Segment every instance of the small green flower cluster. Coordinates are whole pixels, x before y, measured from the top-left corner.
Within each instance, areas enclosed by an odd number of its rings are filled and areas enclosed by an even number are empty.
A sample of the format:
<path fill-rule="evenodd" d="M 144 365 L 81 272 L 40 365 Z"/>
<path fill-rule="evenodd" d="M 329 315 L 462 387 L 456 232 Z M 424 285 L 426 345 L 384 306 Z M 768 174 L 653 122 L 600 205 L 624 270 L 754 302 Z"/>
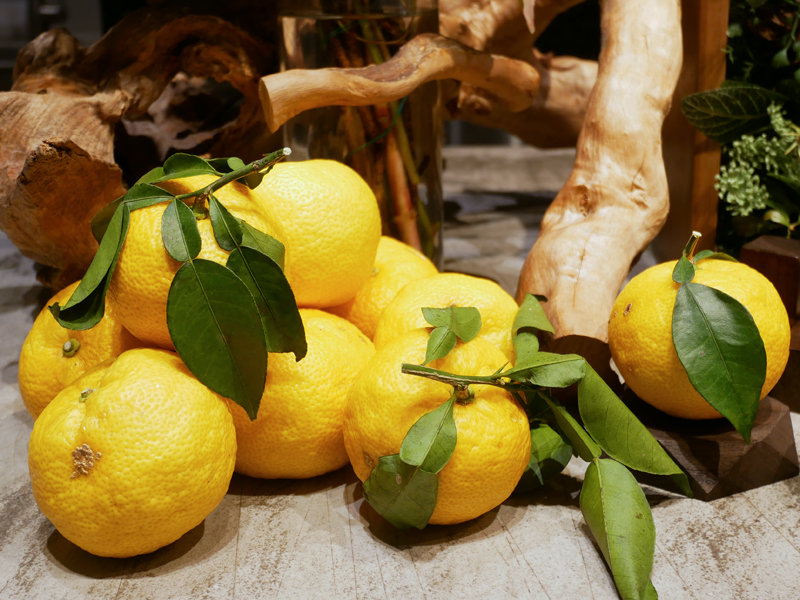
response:
<path fill-rule="evenodd" d="M 774 133 L 763 133 L 758 136 L 744 135 L 727 149 L 729 164 L 721 166 L 715 187 L 719 194 L 720 199 L 726 202 L 730 211 L 737 216 L 746 216 L 756 210 L 762 210 L 770 206 L 770 194 L 764 182 L 765 178 L 771 175 L 794 180 L 800 184 L 800 158 L 796 152 L 800 135 L 800 127 L 787 120 L 781 105 L 773 103 L 768 109 L 771 125 Z"/>

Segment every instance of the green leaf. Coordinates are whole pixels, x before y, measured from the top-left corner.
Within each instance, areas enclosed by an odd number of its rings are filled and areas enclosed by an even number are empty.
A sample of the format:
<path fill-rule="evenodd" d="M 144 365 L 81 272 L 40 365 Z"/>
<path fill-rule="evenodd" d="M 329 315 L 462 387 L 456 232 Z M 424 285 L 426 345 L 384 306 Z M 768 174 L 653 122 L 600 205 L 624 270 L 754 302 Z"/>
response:
<path fill-rule="evenodd" d="M 162 214 L 161 231 L 162 239 L 165 248 L 171 257 L 180 262 L 187 262 L 197 256 L 201 250 L 202 242 L 194 214 L 190 208 L 180 200 L 172 200 Z"/>
<path fill-rule="evenodd" d="M 377 512 L 398 529 L 407 529 L 411 527 L 422 529 L 426 526 L 435 508 L 438 491 L 438 476 L 403 462 L 398 455 L 382 456 L 368 478 L 363 485 L 364 497 Z"/>
<path fill-rule="evenodd" d="M 267 342 L 267 347 L 270 352 L 293 352 L 298 362 L 307 355 L 307 344 L 303 325 L 293 292 L 280 266 L 260 250 L 244 246 L 234 250 L 228 257 L 227 267 L 241 278 L 255 300 L 265 333 Z"/>
<path fill-rule="evenodd" d="M 167 322 L 171 338 L 179 355 L 192 373 L 206 386 L 242 406 L 252 420 L 256 418 L 265 385 L 267 368 L 267 351 L 265 338 L 256 304 L 242 280 L 225 267 L 209 260 L 195 259 L 182 265 L 172 280 L 167 303 Z"/>
<path fill-rule="evenodd" d="M 611 457 L 632 469 L 652 474 L 671 476 L 687 496 L 692 496 L 687 477 L 647 429 L 618 397 L 598 374 L 587 364 L 585 377 L 578 385 L 578 403 L 580 415 L 586 429 L 599 446 Z"/>
<path fill-rule="evenodd" d="M 740 138 L 743 134 L 750 133 L 769 125 L 768 106 L 772 103 L 783 103 L 788 100 L 785 96 L 752 84 L 744 84 L 689 95 L 681 101 L 681 107 L 690 124 L 711 139 L 720 142 L 729 142 Z"/>
<path fill-rule="evenodd" d="M 102 239 L 108 225 L 118 206 L 123 203 L 127 204 L 131 212 L 132 211 L 163 202 L 171 201 L 174 197 L 174 195 L 162 189 L 152 185 L 144 183 L 137 183 L 123 196 L 115 200 L 104 207 L 96 214 L 92 220 L 91 225 L 93 235 L 98 242 Z"/>
<path fill-rule="evenodd" d="M 219 174 L 207 161 L 197 156 L 183 153 L 176 153 L 168 158 L 164 163 L 163 168 L 165 175 L 158 181 L 186 177 L 201 174 Z"/>
<path fill-rule="evenodd" d="M 152 183 L 158 181 L 165 176 L 164 168 L 161 166 L 152 169 L 145 174 L 137 180 L 136 184 Z"/>
<path fill-rule="evenodd" d="M 672 320 L 673 344 L 693 386 L 708 403 L 727 418 L 748 443 L 760 400 L 760 393 L 766 377 L 766 354 L 763 342 L 753 319 L 748 310 L 734 298 L 716 289 L 699 284 L 683 284 L 678 290 Z"/>
<path fill-rule="evenodd" d="M 424 472 L 436 474 L 446 465 L 455 450 L 457 437 L 456 426 L 453 416 L 453 412 L 456 396 L 454 392 L 450 399 L 437 408 L 421 417 L 410 429 L 406 435 L 401 446 L 399 458 L 408 465 L 419 466 Z"/>
<path fill-rule="evenodd" d="M 545 419 L 547 416 L 552 414 L 550 407 L 545 400 L 541 393 L 535 390 L 526 390 L 522 392 L 525 399 L 525 408 L 529 421 L 532 422 L 538 419 Z"/>
<path fill-rule="evenodd" d="M 104 314 L 105 298 L 118 258 L 127 234 L 130 217 L 130 209 L 126 204 L 118 205 L 108 225 L 97 252 L 81 282 L 62 308 L 57 302 L 48 308 L 62 327 L 73 330 L 86 330 L 99 323 Z"/>
<path fill-rule="evenodd" d="M 772 56 L 771 65 L 773 69 L 780 69 L 789 66 L 791 62 L 788 55 L 789 46 L 776 53 L 773 57 Z"/>
<path fill-rule="evenodd" d="M 481 318 L 478 309 L 473 307 L 454 307 L 450 306 L 445 308 L 422 308 L 423 315 L 428 323 L 435 327 L 443 326 L 448 327 L 464 343 L 471 341 L 479 333 L 481 326 Z"/>
<path fill-rule="evenodd" d="M 553 412 L 559 427 L 563 433 L 567 436 L 579 457 L 588 462 L 602 455 L 602 451 L 595 441 L 591 438 L 581 426 L 563 406 L 550 396 L 545 394 L 540 394 L 550 407 Z"/>
<path fill-rule="evenodd" d="M 586 361 L 580 356 L 573 354 L 564 355 L 544 352 L 538 352 L 508 371 L 503 372 L 503 377 L 508 377 L 514 381 L 529 383 L 536 386 L 563 388 L 575 383 L 584 377 Z"/>
<path fill-rule="evenodd" d="M 447 326 L 440 326 L 433 329 L 428 340 L 425 359 L 423 365 L 427 364 L 431 361 L 446 357 L 455 346 L 457 342 L 457 336 Z"/>
<path fill-rule="evenodd" d="M 231 157 L 227 159 L 227 164 L 230 172 L 236 171 L 242 169 L 246 167 L 246 164 L 240 158 L 236 157 Z"/>
<path fill-rule="evenodd" d="M 680 284 L 689 282 L 694 278 L 695 272 L 694 265 L 688 259 L 685 254 L 677 261 L 673 271 L 672 277 L 675 282 Z"/>
<path fill-rule="evenodd" d="M 238 220 L 218 201 L 214 195 L 209 196 L 209 214 L 214 234 L 218 245 L 224 250 L 229 252 L 233 251 L 236 247 L 242 244 L 243 235 L 242 228 Z"/>
<path fill-rule="evenodd" d="M 594 460 L 587 469 L 580 495 L 580 509 L 610 568 L 618 591 L 623 600 L 641 600 L 652 597 L 650 578 L 653 565 L 655 545 L 655 528 L 650 508 L 645 496 L 633 475 L 622 465 L 612 460 Z"/>
<path fill-rule="evenodd" d="M 787 185 L 793 190 L 798 193 L 800 193 L 800 180 L 790 177 L 778 174 L 771 173 L 767 174 L 772 178 L 777 180 Z"/>
<path fill-rule="evenodd" d="M 533 422 L 531 426 L 531 455 L 529 464 L 514 492 L 526 492 L 542 486 L 546 481 L 562 472 L 572 457 L 573 449 L 568 438 L 557 430 L 542 422 Z"/>
<path fill-rule="evenodd" d="M 693 262 L 697 265 L 701 260 L 708 259 L 727 260 L 725 261 L 739 262 L 737 259 L 727 254 L 720 252 L 716 252 L 712 250 L 704 250 L 697 253 L 693 258 Z"/>
<path fill-rule="evenodd" d="M 543 297 L 527 293 L 525 298 L 516 315 L 512 328 L 512 336 L 516 357 L 516 364 L 521 364 L 538 352 L 540 344 L 535 331 L 544 331 L 554 334 L 554 329 L 547 318 L 540 302 Z"/>
<path fill-rule="evenodd" d="M 253 248 L 260 251 L 274 260 L 279 265 L 281 269 L 284 269 L 285 253 L 285 248 L 283 244 L 275 238 L 256 229 L 244 221 L 239 221 L 242 229 L 242 245 L 248 247 Z"/>
<path fill-rule="evenodd" d="M 544 331 L 554 334 L 554 328 L 547 318 L 541 303 L 547 300 L 544 297 L 528 293 L 516 314 L 511 333 L 516 334 L 520 329 L 527 328 Z"/>
<path fill-rule="evenodd" d="M 251 189 L 256 189 L 261 183 L 264 177 L 268 171 L 264 172 L 255 172 L 247 175 L 238 181 L 244 182 L 247 187 Z"/>

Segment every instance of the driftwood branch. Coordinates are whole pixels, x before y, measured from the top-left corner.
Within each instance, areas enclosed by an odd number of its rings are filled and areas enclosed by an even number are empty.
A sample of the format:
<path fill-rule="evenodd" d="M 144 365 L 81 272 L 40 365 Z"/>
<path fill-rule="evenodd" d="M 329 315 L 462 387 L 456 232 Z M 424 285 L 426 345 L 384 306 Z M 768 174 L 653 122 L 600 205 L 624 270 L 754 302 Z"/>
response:
<path fill-rule="evenodd" d="M 0 227 L 24 254 L 51 268 L 44 271 L 43 283 L 57 289 L 82 275 L 97 248 L 89 227 L 90 218 L 102 206 L 124 192 L 122 174 L 114 160 L 115 127 L 122 117 L 135 117 L 144 113 L 178 72 L 227 81 L 241 92 L 244 99 L 237 119 L 219 134 L 210 146 L 210 152 L 223 147 L 249 161 L 254 149 L 244 143 L 264 142 L 268 134 L 257 97 L 257 82 L 266 70 L 270 49 L 227 21 L 213 15 L 189 14 L 187 6 L 164 5 L 145 8 L 129 15 L 93 46 L 83 49 L 67 31 L 57 30 L 44 33 L 21 50 L 15 66 L 13 91 L 0 94 Z"/>
<path fill-rule="evenodd" d="M 519 111 L 529 106 L 538 92 L 540 74 L 529 64 L 502 56 L 495 56 L 476 51 L 450 39 L 434 34 L 421 34 L 403 46 L 397 54 L 383 64 L 351 69 L 332 68 L 308 70 L 296 69 L 264 77 L 258 88 L 268 126 L 274 131 L 290 118 L 307 110 L 333 105 L 358 106 L 388 103 L 400 99 L 428 81 L 446 79 L 457 79 L 488 91 L 509 111 Z"/>
<path fill-rule="evenodd" d="M 667 215 L 669 203 L 661 144 L 661 130 L 664 118 L 669 109 L 682 63 L 682 44 L 679 0 L 604 0 L 602 16 L 603 46 L 600 58 L 598 79 L 590 97 L 583 129 L 578 142 L 575 166 L 567 182 L 544 216 L 539 236 L 527 258 L 520 278 L 517 299 L 521 300 L 526 292 L 542 294 L 550 300 L 544 305 L 558 337 L 577 335 L 606 340 L 609 314 L 615 298 L 633 262 L 660 230 Z"/>

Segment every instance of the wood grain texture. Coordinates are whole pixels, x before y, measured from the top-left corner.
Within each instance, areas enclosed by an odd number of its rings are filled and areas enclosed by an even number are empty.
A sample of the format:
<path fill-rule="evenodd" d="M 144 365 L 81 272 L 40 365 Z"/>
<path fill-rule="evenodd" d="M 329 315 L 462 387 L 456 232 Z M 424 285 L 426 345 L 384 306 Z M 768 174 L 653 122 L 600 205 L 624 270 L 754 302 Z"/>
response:
<path fill-rule="evenodd" d="M 549 208 L 542 222 L 541 231 L 523 266 L 517 293 L 519 303 L 528 292 L 548 297 L 545 310 L 556 331 L 556 336 L 581 335 L 607 341 L 608 318 L 615 298 L 633 262 L 660 230 L 668 211 L 667 183 L 661 149 L 661 128 L 670 104 L 681 66 L 680 6 L 678 1 L 638 0 L 606 0 L 602 5 L 602 28 L 604 42 L 599 61 L 599 76 L 591 95 L 577 150 L 575 165 L 569 179 Z"/>
<path fill-rule="evenodd" d="M 624 396 L 627 404 L 686 473 L 695 498 L 705 501 L 714 500 L 788 479 L 800 475 L 800 469 L 789 407 L 768 395 L 762 400 L 752 430 L 751 444 L 747 444 L 726 420 L 692 421 L 671 417 L 649 406 L 628 391 Z"/>
<path fill-rule="evenodd" d="M 664 122 L 663 135 L 664 159 L 669 187 L 670 211 L 666 223 L 652 245 L 659 261 L 673 260 L 679 256 L 694 229 L 702 234 L 697 250 L 714 248 L 716 234 L 718 197 L 714 186 L 720 163 L 720 146 L 697 131 L 687 121 L 680 108 L 681 99 L 693 93 L 719 88 L 725 77 L 725 55 L 723 51 L 727 44 L 727 32 L 729 0 L 686 0 L 682 3 L 683 65 L 675 91 L 671 109 Z"/>
<path fill-rule="evenodd" d="M 486 90 L 499 102 L 515 113 L 530 106 L 539 89 L 539 72 L 526 62 L 474 50 L 455 41 L 436 34 L 420 34 L 407 43 L 389 60 L 381 64 L 357 68 L 294 69 L 262 77 L 259 86 L 259 94 L 267 123 L 272 131 L 276 131 L 287 120 L 307 110 L 335 105 L 344 106 L 360 106 L 389 103 L 406 96 L 426 82 L 444 79 L 455 79 Z"/>

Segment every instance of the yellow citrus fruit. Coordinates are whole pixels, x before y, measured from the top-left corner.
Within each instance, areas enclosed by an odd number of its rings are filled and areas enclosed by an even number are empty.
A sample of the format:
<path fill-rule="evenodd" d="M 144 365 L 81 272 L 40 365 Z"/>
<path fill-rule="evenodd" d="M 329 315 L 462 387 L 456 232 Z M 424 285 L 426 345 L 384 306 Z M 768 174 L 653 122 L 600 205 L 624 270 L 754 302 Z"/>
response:
<path fill-rule="evenodd" d="M 34 496 L 42 512 L 69 541 L 98 556 L 125 557 L 151 552 L 172 542 L 202 522 L 225 496 L 234 467 L 236 448 L 235 432 L 229 411 L 220 397 L 198 382 L 174 353 L 153 349 L 133 349 L 94 368 L 68 386 L 47 406 L 35 423 L 29 444 L 29 467 Z"/>
<path fill-rule="evenodd" d="M 426 307 L 443 308 L 450 306 L 477 308 L 480 312 L 482 325 L 478 336 L 486 339 L 502 351 L 509 360 L 513 360 L 514 354 L 511 332 L 518 307 L 514 299 L 497 284 L 489 280 L 457 273 L 443 273 L 411 282 L 404 287 L 384 310 L 380 317 L 373 341 L 378 350 L 396 337 L 410 330 L 428 326 L 421 309 Z"/>
<path fill-rule="evenodd" d="M 238 448 L 236 471 L 249 476 L 264 478 L 309 478 L 342 468 L 348 461 L 342 435 L 342 416 L 347 392 L 356 375 L 375 353 L 373 343 L 352 324 L 341 318 L 316 309 L 300 309 L 308 346 L 308 354 L 298 363 L 292 354 L 270 354 L 267 380 L 257 419 L 252 422 L 243 409 L 232 401 L 228 401 L 236 429 Z"/>
<path fill-rule="evenodd" d="M 298 306 L 324 308 L 341 304 L 351 299 L 368 279 L 374 264 L 381 232 L 381 221 L 376 199 L 368 184 L 350 167 L 336 161 L 319 159 L 277 164 L 256 190 L 263 203 L 273 210 L 281 222 L 285 231 L 287 248 L 286 275 L 295 295 Z"/>
<path fill-rule="evenodd" d="M 529 462 L 531 444 L 529 423 L 524 410 L 506 391 L 492 386 L 473 385 L 474 401 L 468 404 L 456 403 L 454 409 L 457 437 L 456 448 L 448 463 L 439 473 L 438 499 L 430 524 L 453 524 L 476 518 L 502 503 L 513 491 Z M 380 457 L 397 454 L 407 432 L 417 420 L 449 399 L 454 388 L 446 384 L 401 373 L 402 363 L 421 364 L 424 360 L 429 333 L 428 329 L 416 329 L 396 338 L 383 347 L 359 374 L 349 391 L 344 416 L 344 436 L 346 449 L 357 476 L 365 482 Z M 430 367 L 461 375 L 490 375 L 507 362 L 504 354 L 484 339 L 478 337 L 465 344 L 459 343 L 445 358 L 432 361 Z"/>
<path fill-rule="evenodd" d="M 384 235 L 380 240 L 374 266 L 369 278 L 352 299 L 341 305 L 329 308 L 329 312 L 341 316 L 354 324 L 372 340 L 374 336 L 378 320 L 382 312 L 404 286 L 412 281 L 435 275 L 438 271 L 434 264 L 423 254 L 409 245 Z"/>
<path fill-rule="evenodd" d="M 609 345 L 614 361 L 629 387 L 642 399 L 659 409 L 673 416 L 690 419 L 710 419 L 722 416 L 704 400 L 691 384 L 674 348 L 672 337 L 672 313 L 679 285 L 672 280 L 672 271 L 677 261 L 670 261 L 650 268 L 632 279 L 619 295 L 613 307 L 609 324 Z M 746 307 L 752 316 L 763 340 L 767 357 L 767 373 L 760 397 L 766 396 L 779 379 L 788 360 L 790 347 L 790 328 L 787 313 L 775 288 L 764 276 L 744 264 L 721 260 L 707 259 L 699 261 L 693 282 L 715 288 L 733 297 Z"/>
<path fill-rule="evenodd" d="M 79 280 L 60 291 L 48 301 L 47 305 L 38 315 L 22 346 L 19 362 L 19 372 L 18 379 L 22 398 L 26 409 L 35 420 L 45 407 L 63 388 L 92 367 L 129 349 L 144 345 L 119 323 L 112 307 L 107 306 L 100 322 L 92 328 L 84 331 L 72 331 L 61 326 L 47 308 L 57 302 L 63 307 L 79 284 Z"/>
<path fill-rule="evenodd" d="M 121 323 L 137 338 L 163 348 L 174 349 L 167 326 L 166 317 L 167 297 L 173 277 L 182 264 L 172 259 L 164 248 L 161 236 L 161 218 L 168 203 L 162 203 L 131 212 L 129 229 L 109 289 L 107 297 Z M 232 214 L 259 230 L 283 241 L 283 233 L 279 223 L 269 209 L 256 201 L 253 193 L 244 185 L 234 182 L 218 190 L 215 195 Z M 209 218 L 197 222 L 202 240 L 202 249 L 198 257 L 225 264 L 228 253 L 217 245 Z M 203 175 L 161 182 L 157 185 L 177 195 L 195 191 L 216 180 L 213 175 Z"/>

